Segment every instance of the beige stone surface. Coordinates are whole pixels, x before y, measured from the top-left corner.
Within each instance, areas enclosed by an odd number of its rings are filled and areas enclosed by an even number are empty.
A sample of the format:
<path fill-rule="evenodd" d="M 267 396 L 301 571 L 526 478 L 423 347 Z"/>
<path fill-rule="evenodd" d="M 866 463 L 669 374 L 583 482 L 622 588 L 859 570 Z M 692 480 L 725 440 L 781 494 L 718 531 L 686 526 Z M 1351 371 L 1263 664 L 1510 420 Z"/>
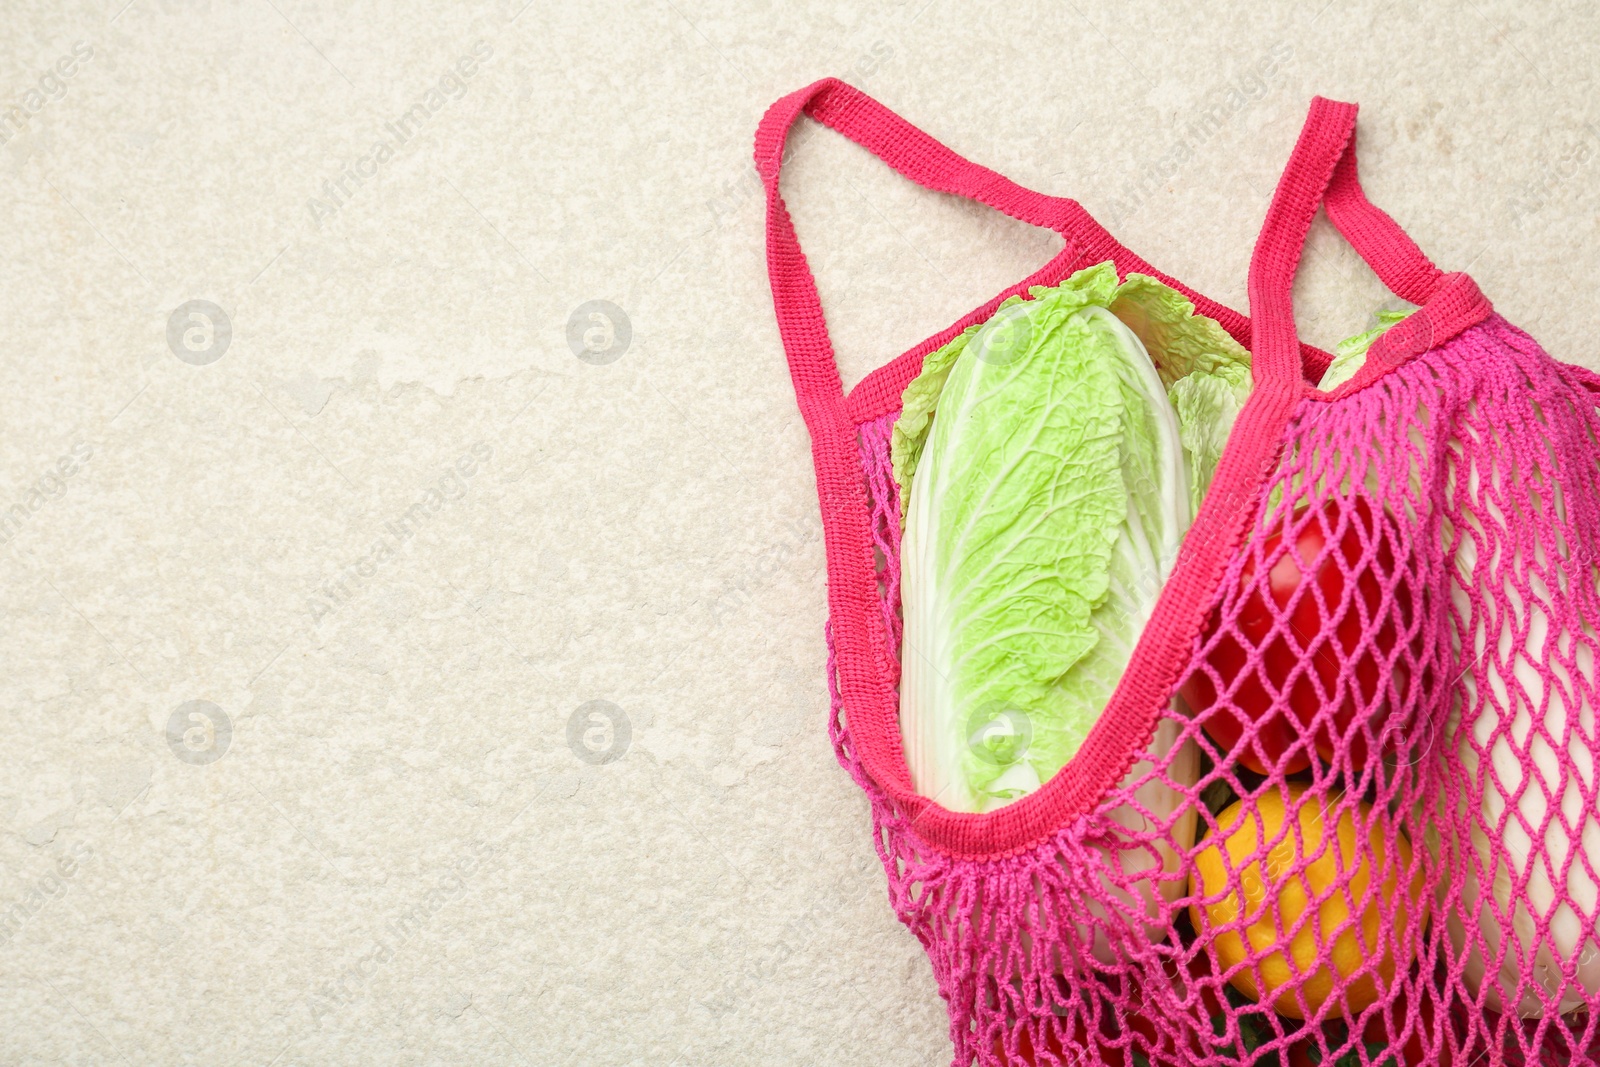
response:
<path fill-rule="evenodd" d="M 1293 4 L 874 3 L 313 3 L 308 0 L 10 0 L 0 18 L 0 324 L 0 510 L 17 516 L 0 553 L 0 1044 L 0 1064 L 875 1064 L 915 1067 L 949 1062 L 944 1015 L 921 950 L 889 912 L 860 794 L 834 763 L 824 735 L 824 570 L 810 462 L 773 325 L 749 141 L 774 98 L 827 73 L 849 78 L 958 150 L 1037 189 L 1078 198 L 1149 260 L 1240 308 L 1252 240 L 1311 93 L 1360 100 L 1367 189 L 1447 268 L 1463 269 L 1558 357 L 1600 367 L 1594 348 L 1600 16 L 1592 5 L 1316 1 Z M 980 208 L 919 190 L 830 132 L 800 147 L 785 183 L 851 382 L 1045 261 L 1056 240 Z M 1299 284 L 1303 334 L 1324 344 L 1360 330 L 1388 294 L 1321 222 Z M 631 335 L 610 363 L 576 358 L 568 319 L 595 299 L 621 307 Z M 1183 133 L 1205 111 L 1226 116 L 1214 134 Z"/>

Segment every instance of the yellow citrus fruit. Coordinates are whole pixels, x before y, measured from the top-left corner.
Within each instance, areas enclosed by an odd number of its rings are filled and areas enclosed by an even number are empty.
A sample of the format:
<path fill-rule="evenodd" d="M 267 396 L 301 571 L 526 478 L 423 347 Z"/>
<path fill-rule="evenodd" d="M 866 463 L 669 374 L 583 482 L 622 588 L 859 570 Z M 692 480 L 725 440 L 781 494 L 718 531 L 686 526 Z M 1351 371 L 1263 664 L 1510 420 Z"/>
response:
<path fill-rule="evenodd" d="M 1382 827 L 1365 802 L 1346 803 L 1338 793 L 1306 797 L 1304 788 L 1292 786 L 1233 804 L 1218 816 L 1216 832 L 1195 860 L 1190 915 L 1200 939 L 1211 941 L 1223 971 L 1253 959 L 1230 977 L 1231 985 L 1255 1002 L 1270 998 L 1277 1013 L 1297 1020 L 1320 1009 L 1340 979 L 1348 980 L 1341 997 L 1329 1010 L 1328 1018 L 1357 1013 L 1377 1000 L 1398 969 L 1410 967 L 1416 933 L 1428 918 L 1420 868 L 1412 873 L 1412 848 L 1404 836 L 1396 834 L 1396 857 L 1385 846 Z M 1367 829 L 1367 847 L 1358 849 L 1357 808 Z M 1411 871 L 1411 883 L 1402 891 L 1398 881 Z"/>

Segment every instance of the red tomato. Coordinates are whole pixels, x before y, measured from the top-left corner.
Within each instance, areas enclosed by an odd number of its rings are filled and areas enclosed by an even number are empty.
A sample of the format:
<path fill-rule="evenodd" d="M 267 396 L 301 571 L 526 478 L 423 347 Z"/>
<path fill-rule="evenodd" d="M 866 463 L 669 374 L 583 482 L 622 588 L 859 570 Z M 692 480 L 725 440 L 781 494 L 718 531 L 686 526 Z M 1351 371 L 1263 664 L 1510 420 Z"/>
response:
<path fill-rule="evenodd" d="M 1081 1015 L 1075 1022 L 1070 1040 L 1064 1043 L 1053 1028 L 1045 1031 L 1046 1056 L 1037 1055 L 1026 1029 L 1019 1036 L 1018 1055 L 1007 1058 L 1003 1040 L 997 1037 L 992 1047 L 995 1060 L 1006 1067 L 1053 1067 L 1058 1062 L 1066 1067 L 1130 1067 L 1125 1034 L 1130 1032 L 1139 1038 L 1132 1062 L 1157 1067 L 1183 1067 L 1212 1058 L 1220 1051 L 1212 1046 L 1211 1031 L 1231 1009 L 1225 997 L 1226 982 L 1214 977 L 1206 952 L 1196 950 L 1184 962 L 1168 958 L 1163 964 L 1166 982 L 1173 989 L 1184 988 L 1185 1014 L 1197 1013 L 1201 1016 L 1190 1023 L 1187 1052 L 1176 1050 L 1172 1038 L 1156 1028 L 1151 1014 L 1112 1008 L 1108 1003 L 1101 1014 L 1099 1032 L 1091 1037 L 1088 1020 Z M 1313 1067 L 1310 1052 L 1315 1042 L 1300 1038 L 1286 1048 L 1288 1067 Z M 1265 1062 L 1269 1054 L 1258 1051 L 1256 1059 Z M 1131 987 L 1137 1000 L 1137 987 Z"/>
<path fill-rule="evenodd" d="M 1250 722 L 1258 725 L 1255 744 L 1233 754 L 1240 763 L 1261 774 L 1276 766 L 1291 774 L 1310 765 L 1305 746 L 1289 752 L 1308 732 L 1319 755 L 1331 762 L 1338 739 L 1347 737 L 1352 767 L 1360 768 L 1367 759 L 1366 729 L 1377 734 L 1389 712 L 1379 695 L 1387 680 L 1383 666 L 1397 642 L 1396 615 L 1408 619 L 1412 608 L 1410 589 L 1398 586 L 1393 603 L 1365 648 L 1363 613 L 1370 623 L 1383 605 L 1383 587 L 1396 572 L 1394 538 L 1387 522 L 1380 525 L 1366 499 L 1358 496 L 1343 503 L 1332 499 L 1314 511 L 1304 504 L 1295 510 L 1288 525 L 1294 532 L 1294 550 L 1283 550 L 1285 530 L 1282 524 L 1262 542 L 1261 558 L 1273 561 L 1264 584 L 1258 581 L 1254 557 L 1244 565 L 1239 584 L 1245 594 L 1232 634 L 1223 635 L 1207 656 L 1207 664 L 1233 693 L 1230 703 L 1221 705 L 1209 672 L 1196 670 L 1179 691 L 1213 739 L 1226 750 L 1234 751 Z M 1316 721 L 1324 703 L 1317 690 L 1335 694 L 1343 663 L 1354 659 L 1353 685 L 1346 684 L 1333 714 Z M 1261 652 L 1259 669 L 1251 669 L 1241 639 Z M 1289 716 L 1274 708 L 1273 693 L 1287 689 Z M 1346 603 L 1347 571 L 1353 574 L 1358 602 Z M 1408 684 L 1408 670 L 1398 663 L 1392 671 L 1401 689 Z M 1214 612 L 1203 637 L 1210 641 L 1221 621 Z M 1363 543 L 1376 541 L 1374 556 L 1363 565 Z M 1341 513 L 1348 517 L 1336 547 L 1328 544 L 1340 526 Z M 1310 657 L 1310 670 L 1295 670 Z"/>
<path fill-rule="evenodd" d="M 1186 965 L 1170 959 L 1164 963 L 1168 983 L 1178 984 L 1180 969 L 1186 970 L 1189 1010 L 1203 1013 L 1198 1032 L 1191 1032 L 1187 1055 L 1179 1055 L 1170 1036 L 1164 1038 L 1147 1013 L 1117 1009 L 1107 1003 L 1101 1013 L 1099 1031 L 1092 1039 L 1088 1020 L 1081 1014 L 1074 1024 L 1072 1036 L 1065 1046 L 1054 1030 L 1046 1030 L 1045 1049 L 1066 1067 L 1128 1067 L 1127 1032 L 1139 1037 L 1134 1062 L 1155 1067 L 1181 1067 L 1209 1056 L 1202 1040 L 1212 1021 L 1226 1010 L 1222 990 L 1225 984 L 1211 977 L 1210 966 L 1204 952 L 1195 951 Z M 1010 1067 L 1042 1067 L 1055 1061 L 1037 1055 L 1026 1030 L 1020 1035 L 1018 1057 L 1006 1058 L 1002 1039 L 997 1038 L 992 1048 L 997 1061 Z M 1129 976 L 1130 990 L 1136 990 Z"/>
<path fill-rule="evenodd" d="M 1512 1018 L 1501 1037 L 1504 1062 L 1508 1067 L 1528 1067 L 1530 1062 L 1523 1049 L 1523 1042 L 1533 1043 L 1541 1020 Z M 1565 1026 L 1569 1037 L 1546 1030 L 1544 1038 L 1547 1048 L 1556 1049 L 1554 1062 L 1564 1062 L 1567 1053 L 1581 1042 L 1588 1021 L 1583 1013 L 1574 1013 L 1563 1017 L 1552 1026 Z M 1491 1043 L 1500 1030 L 1503 1018 L 1500 1014 L 1488 1009 L 1482 1009 Z M 1600 1061 L 1600 1027 L 1585 1054 L 1590 1058 L 1580 1062 Z M 1575 1058 L 1571 1062 L 1576 1063 L 1581 1061 Z M 1488 1059 L 1480 1053 L 1480 1059 Z"/>
<path fill-rule="evenodd" d="M 1103 1064 L 1107 1067 L 1126 1067 L 1123 1050 L 1119 1048 L 1103 1049 L 1097 1045 L 1091 1049 L 1086 1024 L 1079 1018 L 1070 1047 L 1065 1049 L 1053 1030 L 1046 1030 L 1045 1047 L 1051 1058 L 1040 1059 L 1035 1053 L 1031 1039 L 1026 1029 L 1020 1034 L 1017 1058 L 1007 1058 L 1002 1037 L 997 1036 L 992 1051 L 999 1063 L 1012 1067 L 1042 1067 L 1049 1064 L 1058 1063 L 1075 1067 L 1080 1064 Z"/>
<path fill-rule="evenodd" d="M 1198 718 L 1208 712 L 1201 720 L 1203 728 L 1220 749 L 1218 761 L 1225 763 L 1231 758 L 1258 774 L 1269 775 L 1273 766 L 1281 765 L 1285 774 L 1294 774 L 1310 766 L 1309 753 L 1304 746 L 1285 758 L 1299 734 L 1298 725 L 1281 712 L 1271 708 L 1272 701 L 1254 671 L 1240 682 L 1232 698 L 1232 706 L 1213 707 L 1217 694 L 1210 676 L 1203 671 L 1196 671 L 1180 688 L 1180 694 Z M 1245 670 L 1247 655 L 1231 637 L 1225 637 L 1208 655 L 1207 662 L 1227 684 Z M 1248 722 L 1241 714 L 1257 724 L 1254 742 L 1247 747 L 1239 747 Z M 1208 641 L 1216 624 L 1214 619 L 1205 637 Z"/>
<path fill-rule="evenodd" d="M 1318 1060 L 1313 1058 L 1313 1042 L 1301 1041 L 1290 1046 L 1287 1059 L 1289 1067 L 1326 1067 Z"/>
<path fill-rule="evenodd" d="M 1100 1020 L 1100 1032 L 1092 1038 L 1087 1021 L 1080 1016 L 1075 1022 L 1071 1039 L 1065 1046 L 1053 1029 L 1045 1031 L 1045 1049 L 1054 1059 L 1037 1056 L 1031 1039 L 1025 1029 L 1019 1037 L 1018 1057 L 1008 1059 L 1005 1054 L 1003 1040 L 997 1037 L 992 1048 L 999 1063 L 1012 1067 L 1044 1067 L 1058 1062 L 1069 1067 L 1128 1067 L 1127 1046 L 1114 1044 L 1114 1040 L 1124 1040 L 1124 1032 L 1130 1031 L 1142 1039 L 1136 1060 L 1154 1067 L 1181 1067 L 1180 1061 L 1167 1050 L 1157 1053 L 1151 1051 L 1162 1047 L 1156 1027 L 1147 1017 L 1137 1012 L 1117 1011 L 1107 1006 Z"/>
<path fill-rule="evenodd" d="M 1420 1025 L 1414 1024 L 1397 1061 L 1399 1067 L 1453 1067 L 1453 1055 L 1449 1035 L 1441 1033 L 1434 1001 L 1431 996 L 1419 1001 Z M 1362 1039 L 1365 1044 L 1382 1046 L 1392 1051 L 1388 1023 L 1381 1009 L 1364 1025 Z M 1393 1020 L 1397 1031 L 1404 1031 L 1408 1012 L 1407 999 L 1404 993 L 1398 993 L 1388 1013 Z M 1436 1041 L 1438 1049 L 1437 1059 L 1427 1059 L 1425 1053 Z"/>

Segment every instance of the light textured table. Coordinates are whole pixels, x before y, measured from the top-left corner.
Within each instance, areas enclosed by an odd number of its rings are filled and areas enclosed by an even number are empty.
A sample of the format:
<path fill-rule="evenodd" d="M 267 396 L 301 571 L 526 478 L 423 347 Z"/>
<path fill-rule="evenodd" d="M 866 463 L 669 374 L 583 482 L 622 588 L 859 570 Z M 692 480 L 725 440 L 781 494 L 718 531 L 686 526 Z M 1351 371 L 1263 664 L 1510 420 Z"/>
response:
<path fill-rule="evenodd" d="M 1359 101 L 1366 187 L 1446 269 L 1469 269 L 1501 310 L 1562 358 L 1594 365 L 1598 257 L 1600 15 L 1502 2 L 1210 4 L 714 4 L 316 4 L 301 0 L 11 0 L 1 20 L 0 510 L 12 518 L 0 554 L 0 1064 L 944 1064 L 945 1018 L 920 949 L 889 913 L 860 794 L 833 762 L 823 730 L 823 566 L 811 469 L 770 310 L 750 135 L 767 103 L 826 73 L 850 79 L 955 148 L 1033 188 L 1078 198 L 1145 257 L 1211 295 L 1242 308 L 1250 245 L 1312 92 Z M 817 133 L 798 150 L 785 183 L 851 382 L 1048 259 L 1055 238 L 910 185 L 832 133 Z M 1323 345 L 1361 329 L 1388 294 L 1320 221 L 1300 280 L 1302 333 Z M 620 307 L 609 336 L 588 301 Z"/>

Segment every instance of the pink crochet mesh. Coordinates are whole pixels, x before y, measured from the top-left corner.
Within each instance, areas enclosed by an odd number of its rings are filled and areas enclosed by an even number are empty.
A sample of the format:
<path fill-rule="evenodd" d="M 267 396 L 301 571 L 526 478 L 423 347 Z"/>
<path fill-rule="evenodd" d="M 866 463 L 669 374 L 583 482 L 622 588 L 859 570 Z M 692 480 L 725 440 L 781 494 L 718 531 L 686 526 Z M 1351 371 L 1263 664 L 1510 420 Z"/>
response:
<path fill-rule="evenodd" d="M 856 761 L 836 687 L 831 731 L 840 761 L 868 794 L 895 911 L 926 947 L 950 1012 L 956 1063 L 1254 1063 L 1433 1064 L 1600 1064 L 1597 909 L 1596 680 L 1596 561 L 1600 559 L 1600 430 L 1590 374 L 1555 364 L 1524 334 L 1495 317 L 1339 402 L 1301 401 L 1278 468 L 1255 502 L 1261 519 L 1228 565 L 1213 620 L 1196 641 L 1184 690 L 1203 708 L 1175 702 L 1162 716 L 1178 742 L 1140 756 L 1134 772 L 1090 813 L 1008 858 L 957 859 L 930 845 Z M 898 648 L 898 504 L 888 448 L 894 412 L 859 425 L 860 460 L 869 489 L 885 631 Z M 1215 847 L 1221 810 L 1281 790 L 1307 819 L 1253 822 L 1214 886 L 1195 881 L 1198 856 Z M 1247 899 L 1244 916 L 1195 931 L 1190 904 Z M 1233 991 L 1227 979 L 1244 975 L 1276 993 L 1268 1007 Z M 1253 923 L 1230 964 L 1216 956 L 1215 939 Z M 1146 798 L 1153 784 L 1182 797 L 1175 814 L 1160 816 Z M 1297 939 L 1305 944 L 1275 982 L 1259 971 Z M 1282 603 L 1272 592 L 1285 567 L 1307 576 Z M 1286 921 L 1284 901 L 1301 890 L 1310 898 L 1298 921 Z M 1173 772 L 1188 745 L 1199 749 L 1201 773 Z M 1266 869 L 1267 908 L 1242 870 Z M 1194 839 L 1181 834 L 1188 811 L 1198 816 Z"/>
<path fill-rule="evenodd" d="M 982 1064 L 1404 1067 L 1421 1064 L 1600 1065 L 1600 816 L 1595 625 L 1600 616 L 1600 377 L 1556 362 L 1492 311 L 1468 277 L 1441 273 L 1358 188 L 1351 106 L 1318 99 L 1274 199 L 1250 270 L 1251 322 L 1150 269 L 1072 203 L 1026 191 L 956 155 L 858 92 L 830 79 L 777 102 L 757 133 L 757 161 L 767 187 L 769 268 L 780 329 L 813 445 L 829 567 L 829 729 L 839 760 L 866 793 L 895 911 L 925 947 L 950 1015 L 954 1067 Z M 985 815 L 950 812 L 914 792 L 898 737 L 899 509 L 888 446 L 902 390 L 924 355 L 1016 293 L 1102 260 L 1170 282 L 1251 349 L 1253 384 L 1207 496 L 1116 691 L 1072 763 L 1032 794 Z M 777 187 L 784 136 L 802 111 L 843 131 L 928 187 L 969 196 L 1062 234 L 1067 245 L 1051 264 L 843 394 L 813 281 Z M 1422 307 L 1375 343 L 1362 370 L 1330 394 L 1309 388 L 1329 358 L 1296 338 L 1290 288 L 1312 214 L 1324 201 L 1330 218 L 1395 292 Z"/>

